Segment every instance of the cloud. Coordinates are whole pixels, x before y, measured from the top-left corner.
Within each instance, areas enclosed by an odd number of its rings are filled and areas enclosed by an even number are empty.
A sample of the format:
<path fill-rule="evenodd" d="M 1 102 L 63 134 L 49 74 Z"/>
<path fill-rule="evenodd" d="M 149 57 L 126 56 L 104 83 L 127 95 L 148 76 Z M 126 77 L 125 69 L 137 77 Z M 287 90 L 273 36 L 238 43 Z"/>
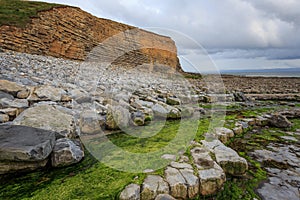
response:
<path fill-rule="evenodd" d="M 78 0 L 46 0 L 49 2 L 55 2 L 78 6 L 87 11 L 99 17 L 107 18 L 147 29 L 151 31 L 151 27 L 160 27 L 160 30 L 156 29 L 158 33 L 172 36 L 172 29 L 176 32 L 172 37 L 176 42 L 180 54 L 184 56 L 190 53 L 194 53 L 202 46 L 217 59 L 222 59 L 245 58 L 255 62 L 255 58 L 263 58 L 267 60 L 296 59 L 300 56 L 300 15 L 300 1 L 296 0 L 225 0 L 221 1 L 217 0 L 199 0 L 195 1 L 187 0 L 146 0 L 142 1 L 136 0 L 117 0 L 113 1 L 97 0 L 84 1 Z M 178 36 L 178 32 L 190 36 L 191 40 Z"/>

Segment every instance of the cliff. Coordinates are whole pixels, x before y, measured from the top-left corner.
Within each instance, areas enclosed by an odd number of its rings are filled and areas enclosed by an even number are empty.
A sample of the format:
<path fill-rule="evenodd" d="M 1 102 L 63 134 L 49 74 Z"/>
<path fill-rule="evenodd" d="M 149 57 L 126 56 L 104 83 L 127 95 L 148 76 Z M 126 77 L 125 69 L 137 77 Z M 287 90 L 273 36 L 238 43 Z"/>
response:
<path fill-rule="evenodd" d="M 20 27 L 8 25 L 2 25 L 0 28 L 0 47 L 4 49 L 33 54 L 47 55 L 57 57 L 75 60 L 85 60 L 90 51 L 105 42 L 105 56 L 102 51 L 99 54 L 104 57 L 110 57 L 114 64 L 128 64 L 137 65 L 143 63 L 157 63 L 170 66 L 178 70 L 180 66 L 177 56 L 177 50 L 174 42 L 171 38 L 159 35 L 140 29 L 134 27 L 109 20 L 98 18 L 78 8 L 66 6 L 50 8 L 50 10 L 38 12 L 37 17 L 31 18 L 31 22 L 24 27 Z M 116 36 L 121 40 L 112 42 L 108 42 L 112 36 Z M 119 51 L 116 58 L 116 49 Z M 135 48 L 128 48 L 128 46 L 133 47 Z"/>

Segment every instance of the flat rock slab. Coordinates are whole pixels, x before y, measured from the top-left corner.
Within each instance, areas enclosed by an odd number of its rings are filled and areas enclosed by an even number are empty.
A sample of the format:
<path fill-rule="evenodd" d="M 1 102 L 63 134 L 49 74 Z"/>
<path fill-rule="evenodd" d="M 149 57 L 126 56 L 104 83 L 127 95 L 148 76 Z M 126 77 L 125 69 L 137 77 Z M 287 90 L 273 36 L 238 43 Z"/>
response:
<path fill-rule="evenodd" d="M 157 175 L 148 175 L 144 181 L 142 185 L 141 198 L 141 200 L 153 200 L 160 194 L 168 194 L 169 192 L 169 188 L 168 183 L 163 180 L 163 178 Z"/>
<path fill-rule="evenodd" d="M 165 171 L 165 176 L 166 180 L 169 184 L 170 188 L 170 193 L 173 197 L 181 199 L 186 199 L 188 194 L 188 190 L 186 182 L 184 178 L 179 171 L 180 170 L 171 167 L 167 167 Z"/>
<path fill-rule="evenodd" d="M 39 106 L 32 107 L 27 109 L 18 116 L 13 122 L 14 125 L 22 125 L 32 127 L 39 128 L 47 130 L 54 131 L 57 133 L 56 136 L 58 138 L 67 137 L 71 138 L 74 137 L 75 133 L 75 129 L 73 120 L 73 116 L 63 112 L 59 109 L 58 109 L 53 106 L 49 105 L 37 105 Z"/>
<path fill-rule="evenodd" d="M 188 198 L 191 199 L 195 198 L 199 193 L 199 179 L 198 177 L 194 175 L 194 171 L 193 169 L 185 168 L 179 170 L 182 175 L 184 178 L 187 184 L 188 188 Z"/>
<path fill-rule="evenodd" d="M 124 190 L 121 193 L 119 199 L 122 200 L 140 200 L 140 186 L 136 184 L 131 184 L 127 186 L 126 186 Z"/>
<path fill-rule="evenodd" d="M 1 125 L 0 128 L 0 174 L 18 171 L 24 171 L 33 170 L 46 165 L 48 157 L 52 151 L 55 141 L 55 133 L 51 131 L 44 130 L 30 127 L 23 126 L 7 125 Z"/>
<path fill-rule="evenodd" d="M 209 169 L 213 167 L 214 165 L 214 161 L 211 157 L 208 150 L 198 147 L 196 147 L 191 150 L 191 154 L 193 158 L 193 161 L 197 168 L 202 170 L 203 169 Z"/>

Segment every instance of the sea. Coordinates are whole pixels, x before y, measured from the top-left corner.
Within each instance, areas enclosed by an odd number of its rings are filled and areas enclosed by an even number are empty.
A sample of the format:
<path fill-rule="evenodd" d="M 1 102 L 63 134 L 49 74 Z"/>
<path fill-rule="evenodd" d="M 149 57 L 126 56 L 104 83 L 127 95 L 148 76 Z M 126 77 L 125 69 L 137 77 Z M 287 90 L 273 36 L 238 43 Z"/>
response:
<path fill-rule="evenodd" d="M 226 72 L 221 74 L 236 75 L 251 77 L 282 77 L 300 77 L 300 72 Z"/>

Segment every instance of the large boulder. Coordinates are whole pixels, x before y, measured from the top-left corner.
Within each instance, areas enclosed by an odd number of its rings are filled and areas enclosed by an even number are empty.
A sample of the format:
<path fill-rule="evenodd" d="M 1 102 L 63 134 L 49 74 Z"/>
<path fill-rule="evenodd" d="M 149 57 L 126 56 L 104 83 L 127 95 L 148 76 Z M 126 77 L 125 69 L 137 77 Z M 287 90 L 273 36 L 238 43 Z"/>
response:
<path fill-rule="evenodd" d="M 84 152 L 81 146 L 80 142 L 71 140 L 67 138 L 61 138 L 56 141 L 51 157 L 51 162 L 53 167 L 61 167 L 66 166 L 80 162 L 84 156 Z"/>
<path fill-rule="evenodd" d="M 64 112 L 62 112 L 62 110 L 50 105 L 38 105 L 34 107 L 32 107 L 27 109 L 18 116 L 13 122 L 14 125 L 21 125 L 39 128 L 56 132 L 56 137 L 59 138 L 63 137 L 67 137 L 71 138 L 75 136 L 75 129 L 73 120 L 73 116 Z"/>
<path fill-rule="evenodd" d="M 121 193 L 119 199 L 122 200 L 140 200 L 140 186 L 136 184 L 131 184 L 127 186 L 126 186 L 124 190 Z"/>
<path fill-rule="evenodd" d="M 167 194 L 169 193 L 169 189 L 168 185 L 163 179 L 163 178 L 157 175 L 148 175 L 144 181 L 142 185 L 141 198 L 141 200 L 154 200 L 158 194 Z"/>
<path fill-rule="evenodd" d="M 45 166 L 48 160 L 48 157 L 52 151 L 55 141 L 55 133 L 51 131 L 45 130 L 29 127 L 24 126 L 6 125 L 2 125 L 0 128 L 0 174 L 18 171 L 24 171 L 33 170 Z"/>

